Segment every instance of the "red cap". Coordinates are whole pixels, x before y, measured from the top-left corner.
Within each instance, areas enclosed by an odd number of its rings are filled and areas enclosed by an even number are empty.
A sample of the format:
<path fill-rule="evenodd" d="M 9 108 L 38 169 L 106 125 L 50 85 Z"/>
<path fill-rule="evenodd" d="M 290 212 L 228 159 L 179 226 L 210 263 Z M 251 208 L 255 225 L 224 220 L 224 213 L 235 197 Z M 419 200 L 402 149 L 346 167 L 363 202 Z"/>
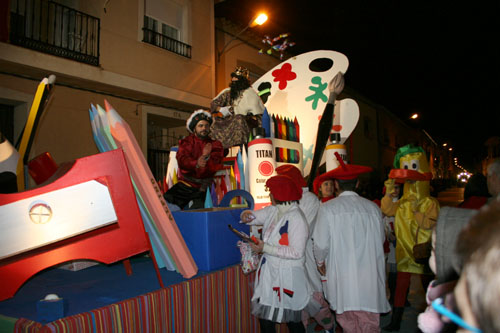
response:
<path fill-rule="evenodd" d="M 320 176 L 316 177 L 314 181 L 313 182 L 313 190 L 316 195 L 319 195 L 319 190 L 321 186 L 321 185 L 325 180 L 329 180 L 325 178 L 324 177 L 323 179 L 321 174 Z"/>
<path fill-rule="evenodd" d="M 338 167 L 323 174 L 316 179 L 319 182 L 318 187 L 325 180 L 329 179 L 350 180 L 358 178 L 360 174 L 371 172 L 374 170 L 371 167 L 358 165 L 349 164 L 345 164 L 339 154 L 335 151 L 335 155 L 340 164 Z"/>
<path fill-rule="evenodd" d="M 294 180 L 297 186 L 303 188 L 301 187 L 306 187 L 307 185 L 304 179 L 300 170 L 296 167 L 290 164 L 285 164 L 276 168 L 276 171 L 278 175 L 284 175 L 288 176 Z"/>
<path fill-rule="evenodd" d="M 285 175 L 277 175 L 270 178 L 266 181 L 266 185 L 275 199 L 283 202 L 300 200 L 302 196 L 302 189 L 296 185 L 293 179 Z"/>

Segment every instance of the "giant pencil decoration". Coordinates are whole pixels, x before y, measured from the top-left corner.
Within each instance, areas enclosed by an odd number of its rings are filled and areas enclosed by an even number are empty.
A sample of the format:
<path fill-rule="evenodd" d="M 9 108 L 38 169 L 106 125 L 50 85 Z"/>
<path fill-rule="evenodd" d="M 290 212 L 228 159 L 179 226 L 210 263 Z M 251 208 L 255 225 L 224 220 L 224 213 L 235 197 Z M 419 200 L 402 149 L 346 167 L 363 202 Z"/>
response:
<path fill-rule="evenodd" d="M 118 114 L 109 103 L 105 99 L 105 106 L 109 121 L 111 133 L 117 145 L 123 149 L 128 164 L 132 175 L 149 211 L 156 222 L 156 224 L 180 272 L 184 277 L 189 278 L 195 275 L 197 271 L 197 266 L 182 236 L 154 178 L 138 144 L 129 126 Z"/>
<path fill-rule="evenodd" d="M 130 178 L 133 186 L 142 219 L 147 233 L 148 233 L 157 263 L 158 267 L 161 268 L 165 267 L 172 271 L 177 269 L 167 249 L 156 226 L 134 181 L 133 177 Z M 103 152 L 117 149 L 117 145 L 111 134 L 107 117 L 105 110 L 100 106 L 91 105 L 91 110 L 89 110 L 94 138 L 99 150 Z"/>
<path fill-rule="evenodd" d="M 29 113 L 28 118 L 21 137 L 18 147 L 19 158 L 16 171 L 17 175 L 17 186 L 19 192 L 25 190 L 25 180 L 24 165 L 26 165 L 28 161 L 29 155 L 38 124 L 39 122 L 50 95 L 56 78 L 54 75 L 50 75 L 49 78 L 44 78 L 39 84 Z"/>
<path fill-rule="evenodd" d="M 330 93 L 327 104 L 323 112 L 323 114 L 318 125 L 318 129 L 317 134 L 314 152 L 311 168 L 308 180 L 308 186 L 311 191 L 313 190 L 313 183 L 328 140 L 332 128 L 334 107 L 335 101 L 337 97 L 342 91 L 344 87 L 344 79 L 343 75 L 340 71 L 330 82 L 328 86 Z"/>

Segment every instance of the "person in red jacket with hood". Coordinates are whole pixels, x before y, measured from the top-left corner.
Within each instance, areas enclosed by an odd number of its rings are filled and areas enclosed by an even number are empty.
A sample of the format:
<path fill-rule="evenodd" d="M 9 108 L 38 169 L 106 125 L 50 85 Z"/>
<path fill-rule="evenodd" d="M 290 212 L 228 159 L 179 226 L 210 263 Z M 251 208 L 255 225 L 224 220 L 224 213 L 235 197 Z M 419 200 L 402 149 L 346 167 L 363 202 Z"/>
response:
<path fill-rule="evenodd" d="M 222 168 L 222 160 L 224 156 L 224 151 L 220 141 L 214 140 L 209 137 L 210 129 L 212 122 L 212 115 L 207 111 L 201 109 L 194 112 L 186 122 L 186 127 L 190 135 L 179 141 L 179 147 L 176 156 L 178 164 L 178 182 L 170 189 L 166 192 L 164 196 L 167 201 L 176 205 L 182 209 L 187 208 L 192 209 L 203 208 L 206 194 L 206 188 L 210 186 L 217 171 Z"/>

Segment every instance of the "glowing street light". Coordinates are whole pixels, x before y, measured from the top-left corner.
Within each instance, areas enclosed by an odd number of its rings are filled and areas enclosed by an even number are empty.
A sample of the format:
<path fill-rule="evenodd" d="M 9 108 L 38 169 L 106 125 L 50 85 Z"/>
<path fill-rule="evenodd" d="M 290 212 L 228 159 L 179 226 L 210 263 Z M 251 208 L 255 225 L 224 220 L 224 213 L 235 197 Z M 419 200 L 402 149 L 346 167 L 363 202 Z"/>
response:
<path fill-rule="evenodd" d="M 261 25 L 267 21 L 268 17 L 265 13 L 260 13 L 249 23 L 249 27 L 254 27 L 258 25 Z"/>
<path fill-rule="evenodd" d="M 418 118 L 419 116 L 419 114 L 418 113 L 414 113 L 413 116 L 412 114 L 410 118 L 414 120 Z"/>

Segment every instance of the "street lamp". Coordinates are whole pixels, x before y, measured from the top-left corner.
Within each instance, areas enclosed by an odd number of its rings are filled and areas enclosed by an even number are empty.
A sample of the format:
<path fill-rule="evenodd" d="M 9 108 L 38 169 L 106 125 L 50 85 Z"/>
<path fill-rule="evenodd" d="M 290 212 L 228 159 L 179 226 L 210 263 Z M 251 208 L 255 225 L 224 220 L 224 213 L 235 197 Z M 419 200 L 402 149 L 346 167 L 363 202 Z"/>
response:
<path fill-rule="evenodd" d="M 419 114 L 418 113 L 414 113 L 413 116 L 412 114 L 410 118 L 414 120 L 418 118 L 419 116 Z"/>
<path fill-rule="evenodd" d="M 217 55 L 217 62 L 220 62 L 220 58 L 222 54 L 223 54 L 227 47 L 231 42 L 237 38 L 244 32 L 248 29 L 251 28 L 255 27 L 255 26 L 264 24 L 267 20 L 268 18 L 266 14 L 264 13 L 260 13 L 253 17 L 245 28 L 239 32 L 239 33 L 232 37 L 232 39 L 227 42 L 222 49 Z"/>

